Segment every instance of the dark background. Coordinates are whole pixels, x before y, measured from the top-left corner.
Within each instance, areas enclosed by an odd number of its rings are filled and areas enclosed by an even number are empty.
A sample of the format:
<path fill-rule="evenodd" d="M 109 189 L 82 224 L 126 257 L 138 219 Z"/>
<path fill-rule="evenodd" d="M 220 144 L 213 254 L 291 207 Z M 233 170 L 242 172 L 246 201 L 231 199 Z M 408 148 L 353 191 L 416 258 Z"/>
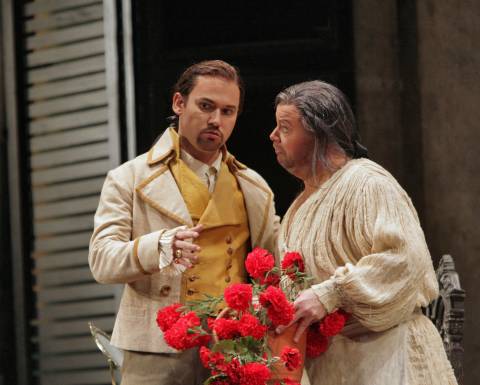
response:
<path fill-rule="evenodd" d="M 352 100 L 354 95 L 352 20 L 350 1 L 323 1 L 308 1 L 284 2 L 272 1 L 250 2 L 209 2 L 207 7 L 203 2 L 142 2 L 133 2 L 134 33 L 134 61 L 137 113 L 137 150 L 139 154 L 148 150 L 155 139 L 167 126 L 166 116 L 171 115 L 171 90 L 175 82 L 186 67 L 198 61 L 210 59 L 222 59 L 238 67 L 246 84 L 245 108 L 228 143 L 228 148 L 238 159 L 264 176 L 276 193 L 276 203 L 279 213 L 283 214 L 300 188 L 298 181 L 277 165 L 268 135 L 274 127 L 274 114 L 273 103 L 276 94 L 289 85 L 307 80 L 320 79 L 337 84 Z"/>
<path fill-rule="evenodd" d="M 463 287 L 467 291 L 464 346 L 465 385 L 480 384 L 480 335 L 477 330 L 480 316 L 478 283 L 480 279 L 478 256 L 480 252 L 480 182 L 479 175 L 480 111 L 480 2 L 473 0 L 458 2 L 442 2 L 433 0 L 269 1 L 224 4 L 217 2 L 202 3 L 132 0 L 134 43 L 137 143 L 137 153 L 145 152 L 166 126 L 166 118 L 170 113 L 170 89 L 182 70 L 198 60 L 220 58 L 239 66 L 247 85 L 245 113 L 239 118 L 236 130 L 229 143 L 229 149 L 241 161 L 259 171 L 275 190 L 278 211 L 282 214 L 299 189 L 299 184 L 277 165 L 267 136 L 274 125 L 273 99 L 279 90 L 295 82 L 318 78 L 336 83 L 352 100 L 361 134 L 372 158 L 392 173 L 409 194 L 418 211 L 435 267 L 442 254 L 453 254 Z M 0 92 L 0 240 L 2 254 L 0 258 L 0 385 L 15 384 L 15 327 L 14 316 L 12 264 L 23 257 L 28 267 L 28 249 L 24 256 L 14 255 L 10 249 L 7 162 L 5 139 L 6 135 L 3 107 L 5 96 Z M 31 271 L 27 267 L 24 276 L 28 288 L 26 303 L 33 302 L 34 294 L 29 286 Z M 15 1 L 15 6 L 22 9 L 22 1 Z M 24 155 L 20 162 L 29 162 Z"/>

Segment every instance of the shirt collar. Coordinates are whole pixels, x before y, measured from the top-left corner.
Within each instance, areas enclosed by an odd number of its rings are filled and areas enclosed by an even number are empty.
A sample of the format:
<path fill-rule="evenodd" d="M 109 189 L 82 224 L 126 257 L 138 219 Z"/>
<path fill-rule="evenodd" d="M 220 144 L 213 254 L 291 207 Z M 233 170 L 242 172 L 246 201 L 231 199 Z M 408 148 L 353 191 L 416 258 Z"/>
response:
<path fill-rule="evenodd" d="M 180 149 L 180 157 L 187 165 L 190 169 L 196 173 L 203 171 L 208 172 L 209 168 L 214 168 L 217 174 L 219 173 L 223 156 L 220 152 L 214 162 L 210 165 L 204 163 L 195 158 L 190 154 L 183 149 Z"/>

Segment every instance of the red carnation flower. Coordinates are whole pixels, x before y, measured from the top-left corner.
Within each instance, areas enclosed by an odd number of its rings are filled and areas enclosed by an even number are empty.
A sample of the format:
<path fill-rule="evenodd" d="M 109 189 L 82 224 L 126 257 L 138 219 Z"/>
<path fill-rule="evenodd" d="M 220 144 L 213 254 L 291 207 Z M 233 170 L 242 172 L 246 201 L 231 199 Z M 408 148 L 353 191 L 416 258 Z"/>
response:
<path fill-rule="evenodd" d="M 329 337 L 337 335 L 343 329 L 348 318 L 348 314 L 341 310 L 338 310 L 324 317 L 319 326 L 319 330 L 324 336 Z"/>
<path fill-rule="evenodd" d="M 277 273 L 271 272 L 269 272 L 266 276 L 266 277 L 260 279 L 259 282 L 259 283 L 263 285 L 275 286 L 279 287 L 278 286 L 280 282 L 280 277 Z"/>
<path fill-rule="evenodd" d="M 240 380 L 239 385 L 265 385 L 267 380 L 269 380 L 271 376 L 271 372 L 267 366 L 263 364 L 255 362 L 252 362 L 240 367 Z"/>
<path fill-rule="evenodd" d="M 200 361 L 205 368 L 209 368 L 209 363 L 211 351 L 207 347 L 203 346 L 199 349 L 199 351 Z"/>
<path fill-rule="evenodd" d="M 286 368 L 291 371 L 296 369 L 300 367 L 302 360 L 300 353 L 300 351 L 296 348 L 294 348 L 287 346 L 282 350 L 280 358 L 285 364 Z"/>
<path fill-rule="evenodd" d="M 240 382 L 241 377 L 240 370 L 242 366 L 241 365 L 237 358 L 233 358 L 226 366 L 225 371 L 229 379 L 229 384 L 239 384 Z"/>
<path fill-rule="evenodd" d="M 274 258 L 267 250 L 257 247 L 248 254 L 245 263 L 246 269 L 250 276 L 254 279 L 263 280 L 266 274 L 274 267 L 275 263 Z"/>
<path fill-rule="evenodd" d="M 248 308 L 252 301 L 252 297 L 253 293 L 252 285 L 248 284 L 243 284 L 239 283 L 237 284 L 233 284 L 226 288 L 224 292 L 224 297 L 227 304 L 230 308 L 240 311 L 244 311 Z"/>
<path fill-rule="evenodd" d="M 267 327 L 261 324 L 258 318 L 253 315 L 249 313 L 245 313 L 239 321 L 238 328 L 242 336 L 247 337 L 245 336 L 250 336 L 258 340 L 264 337 L 267 331 Z"/>
<path fill-rule="evenodd" d="M 289 378 L 284 378 L 280 381 L 276 381 L 273 385 L 302 385 L 296 381 Z"/>
<path fill-rule="evenodd" d="M 156 320 L 157 324 L 162 331 L 165 332 L 181 317 L 181 312 L 178 310 L 183 306 L 177 302 L 173 304 L 165 307 L 161 309 L 157 312 L 157 316 Z"/>
<path fill-rule="evenodd" d="M 214 325 L 216 318 L 208 317 L 207 320 L 207 325 L 210 330 L 213 330 Z"/>
<path fill-rule="evenodd" d="M 305 267 L 303 259 L 300 253 L 296 252 L 287 252 L 284 256 L 281 266 L 283 270 L 287 271 L 288 276 L 293 280 L 295 280 L 295 274 L 298 270 L 298 272 L 305 272 Z"/>
<path fill-rule="evenodd" d="M 239 321 L 231 319 L 219 318 L 214 321 L 213 326 L 213 330 L 217 336 L 220 340 L 225 339 L 232 339 L 240 336 L 239 325 Z"/>
<path fill-rule="evenodd" d="M 266 308 L 268 316 L 272 322 L 273 326 L 286 325 L 290 323 L 293 319 L 295 314 L 294 305 L 288 301 L 285 295 L 281 289 L 273 286 L 269 286 L 264 292 L 260 294 L 259 299 L 262 306 Z"/>
<path fill-rule="evenodd" d="M 289 378 L 284 378 L 286 379 L 283 379 L 285 385 L 300 385 L 300 383 Z"/>
<path fill-rule="evenodd" d="M 210 336 L 202 333 L 198 331 L 201 325 L 200 320 L 194 312 L 190 312 L 179 318 L 164 334 L 164 338 L 167 344 L 177 350 L 183 350 L 197 346 L 202 346 L 208 344 L 210 340 Z"/>
<path fill-rule="evenodd" d="M 309 328 L 307 334 L 307 340 L 306 351 L 307 357 L 312 358 L 318 357 L 321 354 L 325 352 L 328 348 L 328 338 L 320 333 L 318 325 L 315 324 Z"/>
<path fill-rule="evenodd" d="M 199 353 L 200 359 L 202 364 L 205 368 L 214 370 L 218 368 L 219 366 L 222 370 L 225 362 L 225 359 L 223 354 L 219 352 L 212 352 L 211 350 L 204 346 L 202 346 L 199 351 Z"/>

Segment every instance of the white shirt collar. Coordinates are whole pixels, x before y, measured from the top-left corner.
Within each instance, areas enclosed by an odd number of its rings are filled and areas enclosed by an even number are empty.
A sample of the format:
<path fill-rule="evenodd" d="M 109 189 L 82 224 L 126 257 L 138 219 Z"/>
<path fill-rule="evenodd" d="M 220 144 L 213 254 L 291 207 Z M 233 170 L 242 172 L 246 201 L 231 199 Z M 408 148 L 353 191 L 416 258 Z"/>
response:
<path fill-rule="evenodd" d="M 180 158 L 186 163 L 188 167 L 198 175 L 199 173 L 203 174 L 208 172 L 212 167 L 217 174 L 220 170 L 222 159 L 222 155 L 221 151 L 211 166 L 207 164 L 200 161 L 184 150 L 182 148 L 180 151 Z"/>

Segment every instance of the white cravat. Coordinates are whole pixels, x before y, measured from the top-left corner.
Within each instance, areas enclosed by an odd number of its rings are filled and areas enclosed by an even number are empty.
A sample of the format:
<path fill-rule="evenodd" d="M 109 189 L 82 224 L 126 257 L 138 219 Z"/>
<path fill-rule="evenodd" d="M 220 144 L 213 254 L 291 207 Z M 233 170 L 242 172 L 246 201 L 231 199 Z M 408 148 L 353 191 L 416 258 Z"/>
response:
<path fill-rule="evenodd" d="M 220 170 L 222 158 L 222 154 L 220 152 L 215 161 L 210 165 L 206 164 L 196 159 L 185 150 L 181 149 L 180 157 L 185 163 L 200 179 L 208 188 L 211 194 L 214 190 L 215 186 L 217 177 Z"/>

